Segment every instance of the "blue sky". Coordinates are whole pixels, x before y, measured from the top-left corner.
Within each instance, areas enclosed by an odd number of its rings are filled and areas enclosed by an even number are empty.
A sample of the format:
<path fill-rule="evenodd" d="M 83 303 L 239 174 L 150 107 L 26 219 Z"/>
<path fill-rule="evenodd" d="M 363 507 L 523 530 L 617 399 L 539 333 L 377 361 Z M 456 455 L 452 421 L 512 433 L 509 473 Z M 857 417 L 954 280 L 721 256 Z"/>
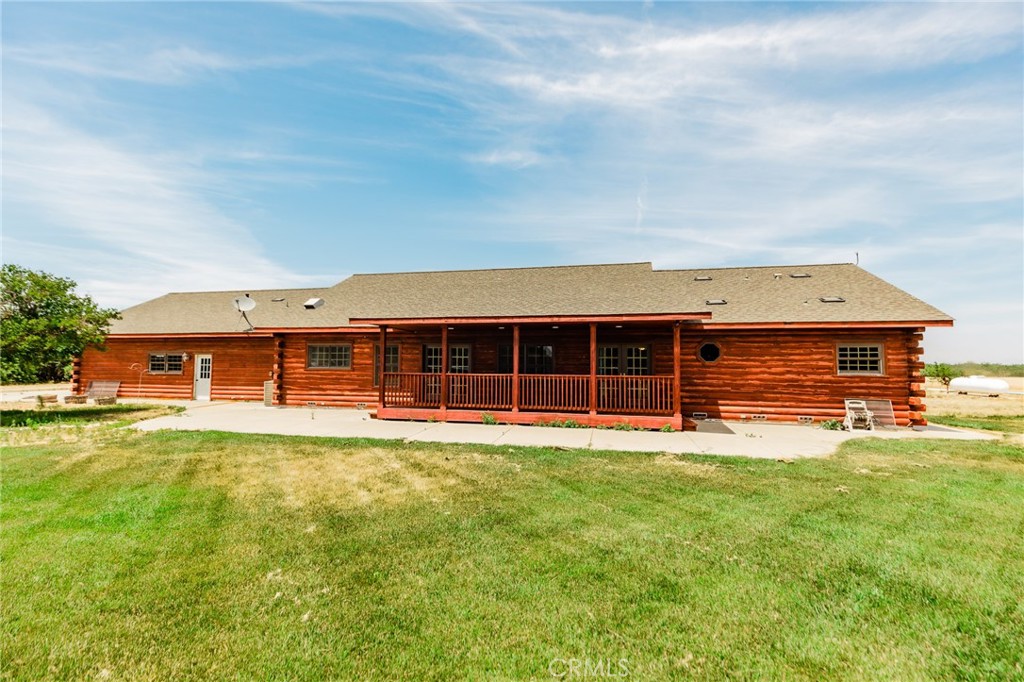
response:
<path fill-rule="evenodd" d="M 945 4 L 769 3 L 369 4 L 327 3 L 3 3 L 3 260 L 68 276 L 103 304 L 124 307 L 169 291 L 315 286 L 363 272 L 648 261 L 662 268 L 853 262 L 858 252 L 861 265 L 958 318 L 956 329 L 929 331 L 926 360 L 1022 361 L 1024 351 L 1024 103 L 1021 3 Z"/>

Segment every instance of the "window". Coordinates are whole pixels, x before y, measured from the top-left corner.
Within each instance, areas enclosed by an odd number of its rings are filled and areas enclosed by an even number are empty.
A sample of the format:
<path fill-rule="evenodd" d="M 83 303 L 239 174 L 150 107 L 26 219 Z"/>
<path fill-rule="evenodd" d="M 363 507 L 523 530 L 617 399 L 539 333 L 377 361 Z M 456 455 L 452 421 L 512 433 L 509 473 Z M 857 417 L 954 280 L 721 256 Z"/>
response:
<path fill-rule="evenodd" d="M 708 342 L 701 345 L 698 352 L 700 359 L 709 363 L 717 361 L 721 355 L 721 349 L 716 343 Z"/>
<path fill-rule="evenodd" d="M 351 369 L 352 349 L 350 344 L 342 345 L 308 345 L 307 350 L 307 368 L 316 369 Z"/>
<path fill-rule="evenodd" d="M 520 347 L 520 359 L 519 368 L 521 374 L 554 374 L 553 346 L 549 345 L 526 344 Z M 497 365 L 498 373 L 510 374 L 513 370 L 512 344 L 501 344 L 498 346 Z"/>
<path fill-rule="evenodd" d="M 470 346 L 449 346 L 449 366 L 448 371 L 453 374 L 468 373 L 471 371 L 470 358 Z"/>
<path fill-rule="evenodd" d="M 149 353 L 149 373 L 154 374 L 180 374 L 183 370 L 183 357 L 182 353 Z"/>
<path fill-rule="evenodd" d="M 525 374 L 552 374 L 554 371 L 553 354 L 553 346 L 549 345 L 524 345 L 522 352 L 521 372 Z"/>
<path fill-rule="evenodd" d="M 440 374 L 442 367 L 442 362 L 441 347 L 436 345 L 424 346 L 423 353 L 423 373 L 433 373 Z"/>
<path fill-rule="evenodd" d="M 471 350 L 469 345 L 455 345 L 449 347 L 449 353 L 448 374 L 468 373 L 471 371 Z M 423 373 L 440 373 L 442 368 L 442 354 L 440 345 L 426 345 L 423 351 Z"/>
<path fill-rule="evenodd" d="M 623 346 L 598 346 L 597 373 L 601 375 L 651 375 L 651 350 L 649 345 L 625 345 Z"/>
<path fill-rule="evenodd" d="M 388 344 L 385 349 L 385 373 L 396 373 L 400 372 L 400 353 L 399 346 Z M 380 345 L 375 343 L 374 350 L 374 386 L 378 386 L 380 381 Z"/>
<path fill-rule="evenodd" d="M 883 374 L 882 346 L 877 344 L 847 345 L 837 345 L 837 370 L 839 374 Z"/>
<path fill-rule="evenodd" d="M 602 375 L 615 375 L 619 374 L 619 346 L 599 346 L 598 350 L 597 367 L 597 374 Z"/>
<path fill-rule="evenodd" d="M 630 375 L 650 375 L 650 356 L 648 347 L 644 346 L 627 346 L 625 349 L 625 364 L 623 374 Z"/>
<path fill-rule="evenodd" d="M 497 373 L 511 374 L 513 370 L 513 357 L 511 344 L 499 344 L 497 350 Z"/>

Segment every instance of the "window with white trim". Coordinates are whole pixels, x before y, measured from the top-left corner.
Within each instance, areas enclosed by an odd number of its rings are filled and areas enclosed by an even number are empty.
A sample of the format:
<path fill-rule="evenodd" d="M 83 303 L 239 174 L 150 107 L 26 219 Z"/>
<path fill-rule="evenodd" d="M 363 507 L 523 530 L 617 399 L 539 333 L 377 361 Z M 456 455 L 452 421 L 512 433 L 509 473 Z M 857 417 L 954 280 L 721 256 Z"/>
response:
<path fill-rule="evenodd" d="M 597 370 L 598 375 L 651 375 L 651 347 L 647 345 L 603 345 L 598 347 Z"/>
<path fill-rule="evenodd" d="M 469 345 L 454 345 L 449 347 L 449 373 L 454 374 L 467 373 L 471 372 L 471 354 Z"/>
<path fill-rule="evenodd" d="M 838 344 L 837 349 L 837 373 L 841 375 L 848 374 L 882 374 L 884 369 L 883 364 L 883 350 L 881 344 Z"/>
<path fill-rule="evenodd" d="M 183 370 L 183 353 L 149 353 L 149 374 L 180 374 Z"/>
<path fill-rule="evenodd" d="M 311 345 L 307 345 L 307 368 L 314 369 L 351 369 L 352 351 L 352 344 L 332 345 Z"/>
<path fill-rule="evenodd" d="M 449 345 L 448 374 L 471 373 L 471 347 L 467 345 Z M 423 358 L 423 373 L 440 373 L 442 368 L 442 358 L 441 345 L 424 345 Z"/>

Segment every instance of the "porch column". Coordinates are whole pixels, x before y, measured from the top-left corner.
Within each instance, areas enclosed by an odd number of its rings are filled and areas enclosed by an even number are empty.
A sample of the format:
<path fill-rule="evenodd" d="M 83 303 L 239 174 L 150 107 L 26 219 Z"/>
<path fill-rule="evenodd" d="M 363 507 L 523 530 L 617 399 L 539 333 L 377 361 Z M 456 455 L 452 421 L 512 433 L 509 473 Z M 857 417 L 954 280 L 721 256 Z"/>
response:
<path fill-rule="evenodd" d="M 589 341 L 590 351 L 589 410 L 591 415 L 596 415 L 598 402 L 597 398 L 598 394 L 596 379 L 597 373 L 597 323 L 590 323 L 589 327 L 590 343 Z"/>
<path fill-rule="evenodd" d="M 680 360 L 681 350 L 680 323 L 676 322 L 673 327 L 673 412 L 675 418 L 681 418 L 681 373 Z"/>
<path fill-rule="evenodd" d="M 379 343 L 379 374 L 378 378 L 379 384 L 379 408 L 385 407 L 385 377 L 386 367 L 385 363 L 386 357 L 386 348 L 387 338 L 386 325 L 380 326 Z"/>
<path fill-rule="evenodd" d="M 447 379 L 449 358 L 448 341 L 448 326 L 443 324 L 441 338 L 441 349 L 442 359 L 440 381 L 440 401 L 439 408 L 442 416 L 446 415 L 446 408 L 448 393 L 448 384 Z"/>
<path fill-rule="evenodd" d="M 513 413 L 519 412 L 519 373 L 520 369 L 519 364 L 520 326 L 516 324 L 513 325 L 512 364 L 512 392 L 511 396 Z"/>

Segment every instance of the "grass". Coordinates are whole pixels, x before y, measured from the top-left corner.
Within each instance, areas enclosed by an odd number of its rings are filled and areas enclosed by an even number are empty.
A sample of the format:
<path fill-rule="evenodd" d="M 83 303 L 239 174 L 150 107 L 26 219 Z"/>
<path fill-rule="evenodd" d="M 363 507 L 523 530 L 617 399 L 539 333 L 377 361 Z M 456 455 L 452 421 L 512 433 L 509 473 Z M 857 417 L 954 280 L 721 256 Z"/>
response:
<path fill-rule="evenodd" d="M 23 409 L 3 410 L 0 414 L 0 427 L 35 427 L 54 424 L 76 425 L 81 424 L 110 423 L 116 426 L 120 426 L 146 419 L 182 411 L 184 408 L 158 405 L 136 404 L 117 404 L 108 406 L 53 406 L 40 409 Z"/>
<path fill-rule="evenodd" d="M 866 679 L 1021 679 L 1024 665 L 1024 450 L 1010 442 L 856 440 L 845 444 L 835 457 L 788 463 L 746 459 L 177 432 L 138 433 L 100 427 L 60 440 L 4 448 L 0 517 L 3 679 L 262 679 L 549 679 L 576 661 L 627 667 L 631 679 L 707 678 Z"/>
<path fill-rule="evenodd" d="M 949 415 L 929 415 L 929 421 L 934 424 L 950 426 L 960 428 L 967 428 L 1019 434 L 1024 432 L 1024 415 L 1001 415 L 979 416 Z"/>

